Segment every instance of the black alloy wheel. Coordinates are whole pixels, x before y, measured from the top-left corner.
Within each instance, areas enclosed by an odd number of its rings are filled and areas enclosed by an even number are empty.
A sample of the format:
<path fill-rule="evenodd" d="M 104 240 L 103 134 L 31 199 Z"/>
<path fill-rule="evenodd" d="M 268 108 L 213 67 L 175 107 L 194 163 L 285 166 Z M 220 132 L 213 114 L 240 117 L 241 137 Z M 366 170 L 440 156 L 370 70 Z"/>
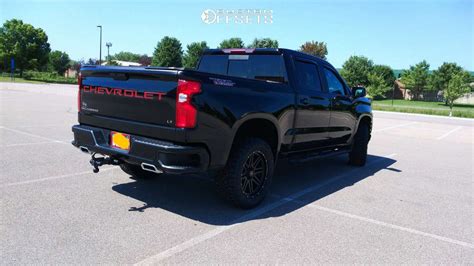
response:
<path fill-rule="evenodd" d="M 241 177 L 241 185 L 242 191 L 246 196 L 251 197 L 259 193 L 262 189 L 268 172 L 267 167 L 267 162 L 264 154 L 259 151 L 255 151 L 249 155 L 243 167 Z"/>

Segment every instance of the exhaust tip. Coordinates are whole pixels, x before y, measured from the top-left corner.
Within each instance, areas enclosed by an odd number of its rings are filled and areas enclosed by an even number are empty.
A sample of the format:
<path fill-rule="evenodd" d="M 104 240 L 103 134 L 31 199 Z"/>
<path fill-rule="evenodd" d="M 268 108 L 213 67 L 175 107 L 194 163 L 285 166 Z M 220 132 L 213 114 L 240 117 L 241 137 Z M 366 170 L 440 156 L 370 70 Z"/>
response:
<path fill-rule="evenodd" d="M 87 153 L 89 154 L 90 152 L 88 148 L 83 146 L 80 146 L 79 148 L 82 152 Z"/>
<path fill-rule="evenodd" d="M 162 173 L 164 172 L 160 170 L 154 165 L 146 163 L 141 163 L 141 168 L 146 171 L 157 173 Z"/>

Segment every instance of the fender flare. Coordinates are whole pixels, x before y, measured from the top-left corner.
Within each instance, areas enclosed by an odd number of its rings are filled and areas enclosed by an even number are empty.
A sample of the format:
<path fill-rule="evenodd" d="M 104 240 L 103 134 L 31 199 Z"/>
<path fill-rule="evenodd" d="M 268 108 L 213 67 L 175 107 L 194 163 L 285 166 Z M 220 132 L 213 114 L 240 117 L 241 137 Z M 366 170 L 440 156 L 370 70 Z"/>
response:
<path fill-rule="evenodd" d="M 373 117 L 372 113 L 362 113 L 358 118 L 356 124 L 356 126 L 354 128 L 353 134 L 352 134 L 350 142 L 352 142 L 352 140 L 354 137 L 359 127 L 361 121 L 366 117 L 370 118 L 371 124 L 370 123 L 369 139 L 370 141 L 370 137 L 372 130 Z"/>
<path fill-rule="evenodd" d="M 356 128 L 355 126 L 356 132 L 358 128 L 360 123 L 361 122 L 363 118 L 367 117 L 370 118 L 371 123 L 370 127 L 371 126 L 372 129 L 373 117 L 370 113 L 365 113 L 361 114 L 358 118 Z"/>
<path fill-rule="evenodd" d="M 240 119 L 235 122 L 232 127 L 232 145 L 233 145 L 236 135 L 237 132 L 242 125 L 246 122 L 255 119 L 261 119 L 266 120 L 272 123 L 275 128 L 277 132 L 277 146 L 276 153 L 278 153 L 280 149 L 282 141 L 282 137 L 283 135 L 277 119 L 276 117 L 270 114 L 266 113 L 251 113 L 245 115 Z"/>

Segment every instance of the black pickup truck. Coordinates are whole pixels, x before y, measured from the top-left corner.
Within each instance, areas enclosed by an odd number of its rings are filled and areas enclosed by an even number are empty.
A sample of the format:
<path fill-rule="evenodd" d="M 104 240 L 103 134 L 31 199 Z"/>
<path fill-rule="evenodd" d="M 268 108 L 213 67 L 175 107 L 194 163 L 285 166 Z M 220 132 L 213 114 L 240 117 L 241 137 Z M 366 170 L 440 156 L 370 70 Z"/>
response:
<path fill-rule="evenodd" d="M 91 163 L 96 173 L 103 164 L 120 165 L 123 171 L 137 178 L 146 178 L 161 173 L 174 174 L 212 172 L 219 192 L 232 203 L 243 208 L 251 208 L 260 203 L 268 192 L 277 158 L 288 158 L 296 161 L 329 154 L 348 153 L 351 165 L 361 166 L 365 165 L 372 124 L 371 104 L 363 87 L 349 88 L 333 66 L 319 58 L 287 49 L 211 49 L 205 51 L 196 70 L 179 68 L 85 66 L 81 68 L 78 97 L 78 125 L 73 126 L 74 139 L 72 143 L 82 151 L 92 154 Z"/>

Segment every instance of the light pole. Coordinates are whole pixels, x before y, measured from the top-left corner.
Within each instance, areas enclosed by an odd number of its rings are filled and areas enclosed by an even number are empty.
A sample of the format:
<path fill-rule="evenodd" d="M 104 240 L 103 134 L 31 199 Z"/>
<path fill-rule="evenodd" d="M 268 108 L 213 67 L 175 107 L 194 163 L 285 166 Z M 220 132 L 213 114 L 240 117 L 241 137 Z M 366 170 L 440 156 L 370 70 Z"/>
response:
<path fill-rule="evenodd" d="M 111 46 L 112 48 L 112 43 L 110 42 L 106 42 L 107 50 L 107 61 L 110 62 L 110 57 L 109 50 Z"/>
<path fill-rule="evenodd" d="M 395 88 L 395 86 L 397 85 L 393 84 L 392 93 L 392 101 L 391 102 L 393 107 L 394 102 Z"/>
<path fill-rule="evenodd" d="M 99 65 L 101 65 L 101 59 L 102 43 L 102 27 L 103 26 L 99 25 L 96 27 L 100 28 L 100 48 L 99 61 Z"/>

